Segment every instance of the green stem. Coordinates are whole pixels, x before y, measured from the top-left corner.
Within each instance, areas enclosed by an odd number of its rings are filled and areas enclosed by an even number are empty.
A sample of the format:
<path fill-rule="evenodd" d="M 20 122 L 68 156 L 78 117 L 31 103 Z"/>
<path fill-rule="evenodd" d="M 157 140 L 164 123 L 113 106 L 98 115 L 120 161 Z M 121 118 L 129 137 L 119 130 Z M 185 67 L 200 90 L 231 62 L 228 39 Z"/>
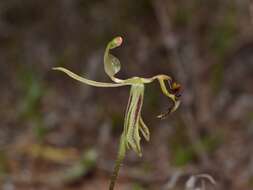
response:
<path fill-rule="evenodd" d="M 125 156 L 126 151 L 125 140 L 123 133 L 120 140 L 120 142 L 119 149 L 117 158 L 115 164 L 113 172 L 111 176 L 109 190 L 113 190 L 115 185 L 116 180 L 118 176 L 119 170 L 121 166 L 123 160 Z"/>

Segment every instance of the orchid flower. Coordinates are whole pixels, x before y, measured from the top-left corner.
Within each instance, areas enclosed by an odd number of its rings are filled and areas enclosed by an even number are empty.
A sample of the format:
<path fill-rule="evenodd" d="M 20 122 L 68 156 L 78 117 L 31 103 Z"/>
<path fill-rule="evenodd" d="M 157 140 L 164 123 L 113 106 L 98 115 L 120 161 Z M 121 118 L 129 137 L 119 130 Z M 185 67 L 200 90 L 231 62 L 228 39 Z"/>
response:
<path fill-rule="evenodd" d="M 118 156 L 112 177 L 111 178 L 110 190 L 114 190 L 114 185 L 116 180 L 121 163 L 123 161 L 127 149 L 131 149 L 141 156 L 142 154 L 140 143 L 141 138 L 140 133 L 148 142 L 150 138 L 150 133 L 148 128 L 144 122 L 142 118 L 141 113 L 143 102 L 145 85 L 154 81 L 158 80 L 163 94 L 173 101 L 173 106 L 168 109 L 168 111 L 157 116 L 157 117 L 161 119 L 165 118 L 168 114 L 173 112 L 177 109 L 180 104 L 179 98 L 180 96 L 180 85 L 173 81 L 171 77 L 163 74 L 157 75 L 150 78 L 133 77 L 126 79 L 120 79 L 115 76 L 121 69 L 121 65 L 119 59 L 110 53 L 110 49 L 111 50 L 118 47 L 122 44 L 123 40 L 121 37 L 117 37 L 109 42 L 105 50 L 104 57 L 104 69 L 106 73 L 111 79 L 113 83 L 98 82 L 84 78 L 76 74 L 65 68 L 61 67 L 56 67 L 52 69 L 57 70 L 63 72 L 72 78 L 86 84 L 97 87 L 110 87 L 131 86 L 130 94 L 126 110 L 124 122 L 124 127 L 123 132 L 121 136 L 119 149 Z"/>

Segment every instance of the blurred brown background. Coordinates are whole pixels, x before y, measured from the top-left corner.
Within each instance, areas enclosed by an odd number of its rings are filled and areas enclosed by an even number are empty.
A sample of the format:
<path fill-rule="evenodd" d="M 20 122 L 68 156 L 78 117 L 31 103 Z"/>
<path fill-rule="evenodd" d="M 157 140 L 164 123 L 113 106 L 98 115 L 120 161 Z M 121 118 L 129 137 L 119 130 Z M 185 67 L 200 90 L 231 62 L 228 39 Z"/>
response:
<path fill-rule="evenodd" d="M 168 107 L 168 100 L 162 95 L 158 83 L 147 86 L 145 93 L 143 116 L 151 131 L 151 142 L 142 141 L 144 157 L 140 158 L 131 151 L 128 152 L 117 183 L 117 189 L 128 190 L 183 190 L 190 176 L 202 173 L 209 173 L 218 183 L 214 189 L 225 190 L 253 190 L 253 33 L 253 3 L 249 0 L 165 0 L 108 0 L 104 1 L 92 0 L 50 0 L 36 1 L 0 0 L 0 7 L 0 130 L 0 189 L 7 190 L 107 190 L 119 139 L 123 126 L 123 119 L 129 93 L 129 87 L 113 88 L 93 88 L 77 82 L 60 73 L 50 70 L 55 66 L 63 66 L 90 79 L 101 81 L 109 81 L 103 69 L 102 57 L 106 43 L 116 36 L 121 35 L 124 39 L 124 45 L 113 52 L 121 59 L 122 69 L 118 76 L 124 78 L 135 76 L 143 76 L 147 77 L 162 73 L 170 75 L 183 86 L 182 103 L 178 111 L 162 121 L 155 117 Z"/>

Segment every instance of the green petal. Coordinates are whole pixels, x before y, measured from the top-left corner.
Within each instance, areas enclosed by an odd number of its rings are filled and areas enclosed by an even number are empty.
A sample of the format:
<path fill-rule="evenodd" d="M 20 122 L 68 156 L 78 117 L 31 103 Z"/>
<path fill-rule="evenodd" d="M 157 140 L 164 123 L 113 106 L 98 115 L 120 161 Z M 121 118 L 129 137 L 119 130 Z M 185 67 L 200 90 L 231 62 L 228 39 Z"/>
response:
<path fill-rule="evenodd" d="M 87 79 L 80 76 L 74 73 L 69 70 L 62 67 L 56 67 L 52 69 L 55 70 L 56 70 L 64 72 L 66 74 L 72 78 L 83 83 L 93 86 L 100 87 L 116 87 L 128 85 L 130 84 L 124 83 L 116 83 L 118 84 L 112 83 L 107 83 L 99 82 Z"/>
<path fill-rule="evenodd" d="M 109 42 L 106 48 L 104 55 L 104 69 L 106 73 L 113 81 L 117 82 L 121 82 L 121 80 L 114 77 L 114 75 L 118 73 L 120 71 L 121 67 L 121 65 L 119 59 L 115 57 L 115 56 L 110 53 L 110 49 L 111 50 L 117 47 L 118 47 L 122 44 L 123 40 L 121 37 L 117 37 L 115 38 Z"/>
<path fill-rule="evenodd" d="M 113 77 L 114 75 L 120 71 L 121 67 L 121 65 L 119 59 L 117 58 L 113 55 L 109 53 L 108 53 L 106 57 L 105 55 L 104 64 L 104 68 L 106 73 L 109 77 Z"/>

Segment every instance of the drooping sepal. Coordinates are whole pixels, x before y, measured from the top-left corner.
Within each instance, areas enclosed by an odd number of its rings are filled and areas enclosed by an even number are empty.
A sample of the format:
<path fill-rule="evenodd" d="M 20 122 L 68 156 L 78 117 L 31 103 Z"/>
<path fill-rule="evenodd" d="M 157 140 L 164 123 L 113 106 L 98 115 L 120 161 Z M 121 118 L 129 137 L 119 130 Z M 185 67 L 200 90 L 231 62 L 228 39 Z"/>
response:
<path fill-rule="evenodd" d="M 140 130 L 142 134 L 146 141 L 149 141 L 150 139 L 150 133 L 148 128 L 144 122 L 142 118 L 140 118 L 140 123 L 139 121 L 140 129 Z"/>
<path fill-rule="evenodd" d="M 132 149 L 140 156 L 142 155 L 141 150 L 140 142 L 141 138 L 139 132 L 140 128 L 141 112 L 143 102 L 144 90 L 144 85 L 142 84 L 133 84 L 131 88 L 129 102 L 128 101 L 128 106 L 126 112 L 124 127 L 124 133 L 126 141 L 126 144 L 127 148 L 131 148 Z"/>

